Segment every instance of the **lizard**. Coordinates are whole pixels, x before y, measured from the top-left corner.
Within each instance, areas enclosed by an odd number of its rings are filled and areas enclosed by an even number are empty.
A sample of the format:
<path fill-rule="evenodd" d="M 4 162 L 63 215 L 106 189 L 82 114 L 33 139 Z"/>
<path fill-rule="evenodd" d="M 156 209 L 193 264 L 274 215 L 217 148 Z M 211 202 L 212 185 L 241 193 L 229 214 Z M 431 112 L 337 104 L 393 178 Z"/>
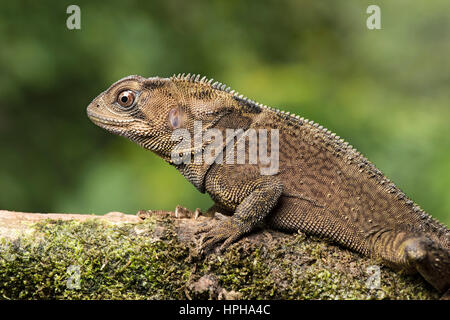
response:
<path fill-rule="evenodd" d="M 255 102 L 219 82 L 198 75 L 178 74 L 167 78 L 155 77 L 147 78 L 135 75 L 120 79 L 95 98 L 87 107 L 87 115 L 93 123 L 110 132 L 124 137 L 153 152 L 174 167 L 202 193 L 208 193 L 214 202 L 214 210 L 229 216 L 221 221 L 200 226 L 197 233 L 202 235 L 201 252 L 216 248 L 222 251 L 234 242 L 261 226 L 288 232 L 300 232 L 321 237 L 366 256 L 374 257 L 388 266 L 419 274 L 439 292 L 450 292 L 450 229 L 424 211 L 403 192 L 365 157 L 346 141 L 314 121 Z M 250 133 L 263 129 L 278 140 L 267 149 L 273 154 L 277 154 L 278 170 L 263 174 L 262 169 L 268 164 L 259 159 L 255 162 L 218 161 L 227 147 L 236 146 L 243 139 L 249 139 Z M 203 124 L 199 132 L 203 134 L 212 129 L 222 134 L 212 139 L 200 138 L 193 145 L 189 142 L 180 147 L 180 138 L 174 138 L 174 133 L 181 130 L 195 136 L 195 123 Z M 200 155 L 215 143 L 216 150 L 210 162 Z M 226 130 L 240 130 L 243 134 L 224 139 Z M 194 161 L 179 161 L 174 155 L 194 156 Z M 245 151 L 249 152 L 249 144 L 245 143 Z"/>

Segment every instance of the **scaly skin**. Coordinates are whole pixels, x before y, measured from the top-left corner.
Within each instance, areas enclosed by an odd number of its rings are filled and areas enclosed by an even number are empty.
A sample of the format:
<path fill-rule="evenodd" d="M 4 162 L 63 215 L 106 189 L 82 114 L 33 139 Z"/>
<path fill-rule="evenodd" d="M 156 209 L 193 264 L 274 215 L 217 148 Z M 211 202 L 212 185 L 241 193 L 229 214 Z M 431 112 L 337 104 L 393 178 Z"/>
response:
<path fill-rule="evenodd" d="M 223 241 L 222 250 L 241 237 L 254 229 L 257 224 L 264 223 L 270 227 L 287 231 L 300 231 L 330 239 L 362 254 L 382 259 L 388 265 L 419 273 L 438 290 L 445 291 L 450 288 L 450 230 L 423 211 L 361 154 L 333 133 L 313 122 L 260 104 L 243 97 L 219 83 L 213 83 L 202 78 L 183 74 L 169 78 L 145 78 L 138 76 L 129 76 L 118 81 L 92 101 L 87 110 L 89 118 L 97 125 L 111 132 L 125 137 L 154 152 L 179 170 L 199 191 L 208 193 L 222 212 L 232 212 L 232 217 L 217 224 L 202 227 L 199 231 L 205 234 L 202 248 L 206 250 Z M 226 136 L 226 129 L 241 129 L 248 134 L 248 129 L 277 129 L 279 133 L 279 171 L 271 175 L 262 175 L 260 169 L 267 166 L 259 161 L 255 164 L 208 163 L 202 160 L 197 163 L 175 164 L 170 155 L 179 142 L 170 138 L 175 129 L 185 128 L 194 136 L 194 121 L 202 121 L 203 129 L 214 128 Z M 184 151 L 192 155 L 204 151 L 214 140 L 203 139 L 201 148 L 189 146 Z M 218 140 L 222 149 L 230 142 Z"/>

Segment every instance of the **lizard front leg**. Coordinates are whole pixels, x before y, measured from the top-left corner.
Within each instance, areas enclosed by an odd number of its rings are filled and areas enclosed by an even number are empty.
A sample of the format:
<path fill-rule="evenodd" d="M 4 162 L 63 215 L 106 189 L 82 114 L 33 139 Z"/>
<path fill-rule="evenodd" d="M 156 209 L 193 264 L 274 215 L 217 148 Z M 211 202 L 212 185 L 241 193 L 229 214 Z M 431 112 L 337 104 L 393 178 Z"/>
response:
<path fill-rule="evenodd" d="M 282 184 L 275 176 L 260 176 L 252 177 L 248 173 L 243 180 L 242 175 L 238 179 L 234 179 L 229 175 L 225 175 L 225 170 L 215 170 L 208 179 L 207 190 L 215 200 L 223 206 L 234 209 L 235 213 L 232 217 L 212 225 L 202 227 L 195 233 L 205 233 L 200 251 L 205 251 L 210 249 L 219 242 L 224 241 L 219 250 L 222 251 L 242 236 L 252 231 L 256 226 L 260 222 L 270 213 L 278 201 L 282 193 Z"/>

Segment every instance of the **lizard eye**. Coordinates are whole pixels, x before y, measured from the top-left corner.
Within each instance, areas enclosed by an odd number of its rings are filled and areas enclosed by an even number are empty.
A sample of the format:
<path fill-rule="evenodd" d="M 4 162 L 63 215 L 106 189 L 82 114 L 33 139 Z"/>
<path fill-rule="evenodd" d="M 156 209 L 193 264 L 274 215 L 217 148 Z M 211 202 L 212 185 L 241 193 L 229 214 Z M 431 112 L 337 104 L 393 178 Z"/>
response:
<path fill-rule="evenodd" d="M 135 95 L 133 91 L 129 90 L 125 90 L 120 93 L 117 98 L 117 102 L 118 102 L 120 106 L 125 107 L 129 107 L 134 103 L 135 99 Z"/>

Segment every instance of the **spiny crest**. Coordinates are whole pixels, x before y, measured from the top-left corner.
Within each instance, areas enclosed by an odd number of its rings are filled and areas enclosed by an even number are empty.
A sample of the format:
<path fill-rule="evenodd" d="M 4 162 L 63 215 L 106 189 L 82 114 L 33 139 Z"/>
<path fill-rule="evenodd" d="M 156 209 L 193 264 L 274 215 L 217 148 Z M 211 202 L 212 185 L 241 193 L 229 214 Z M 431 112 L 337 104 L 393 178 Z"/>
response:
<path fill-rule="evenodd" d="M 173 80 L 178 80 L 191 82 L 196 83 L 200 83 L 208 85 L 215 89 L 227 92 L 234 94 L 234 90 L 232 91 L 231 92 L 231 88 L 217 81 L 213 82 L 215 80 L 211 78 L 211 79 L 208 80 L 205 75 L 202 78 L 200 74 L 192 74 L 192 76 L 189 72 L 187 75 L 185 73 L 181 74 L 181 73 L 177 75 L 174 75 L 170 78 Z"/>
<path fill-rule="evenodd" d="M 258 107 L 271 110 L 280 111 L 254 101 L 248 98 L 234 90 L 233 90 L 227 85 L 217 81 L 214 81 L 214 79 L 207 79 L 204 75 L 202 78 L 200 74 L 189 74 L 182 73 L 172 76 L 171 79 L 174 80 L 186 81 L 188 82 L 205 84 L 210 86 L 211 88 L 229 93 L 235 98 L 240 100 L 248 104 Z"/>
<path fill-rule="evenodd" d="M 201 74 L 180 73 L 177 75 L 174 74 L 171 78 L 173 80 L 178 80 L 209 85 L 211 88 L 229 93 L 237 100 L 252 106 L 272 111 L 274 112 L 282 118 L 293 121 L 298 125 L 309 124 L 334 140 L 338 143 L 341 144 L 343 149 L 347 149 L 353 152 L 359 156 L 359 152 L 349 144 L 326 128 L 313 121 L 285 111 L 267 106 L 252 100 L 227 86 L 217 81 L 213 82 L 212 78 L 208 80 L 206 76 L 201 77 Z"/>

